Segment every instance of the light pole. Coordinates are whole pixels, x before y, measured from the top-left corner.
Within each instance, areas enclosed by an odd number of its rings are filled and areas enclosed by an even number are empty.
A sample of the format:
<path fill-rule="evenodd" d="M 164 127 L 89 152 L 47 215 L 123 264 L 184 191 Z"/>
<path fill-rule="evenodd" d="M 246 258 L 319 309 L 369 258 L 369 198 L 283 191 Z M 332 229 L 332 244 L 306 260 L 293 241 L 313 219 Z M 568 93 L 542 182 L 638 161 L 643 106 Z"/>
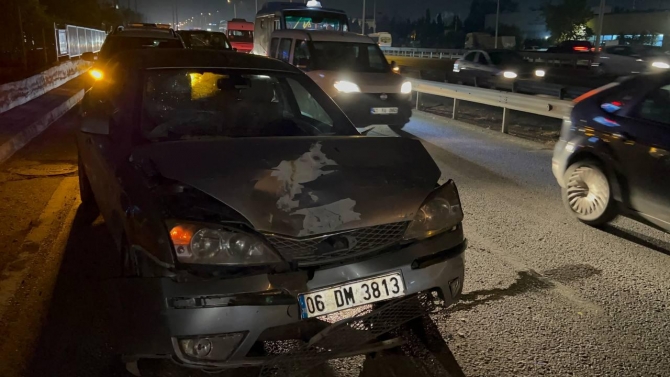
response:
<path fill-rule="evenodd" d="M 365 34 L 365 17 L 366 5 L 365 0 L 363 0 L 362 17 L 361 27 L 362 29 L 361 34 Z"/>
<path fill-rule="evenodd" d="M 497 49 L 498 45 L 498 30 L 499 22 L 500 4 L 500 0 L 497 0 L 496 20 L 495 30 L 495 34 L 494 47 L 495 48 Z"/>
<path fill-rule="evenodd" d="M 601 0 L 600 3 L 599 11 L 598 24 L 598 30 L 596 36 L 595 44 L 596 52 L 600 51 L 601 38 L 602 34 L 602 30 L 604 18 L 605 4 L 605 0 Z"/>

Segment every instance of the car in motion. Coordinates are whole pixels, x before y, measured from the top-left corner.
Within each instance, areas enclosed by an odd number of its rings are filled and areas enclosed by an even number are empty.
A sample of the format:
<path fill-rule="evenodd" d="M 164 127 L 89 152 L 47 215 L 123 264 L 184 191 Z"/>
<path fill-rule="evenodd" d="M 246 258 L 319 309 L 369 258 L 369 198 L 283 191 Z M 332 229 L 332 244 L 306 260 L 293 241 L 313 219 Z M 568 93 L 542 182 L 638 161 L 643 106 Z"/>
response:
<path fill-rule="evenodd" d="M 472 50 L 468 52 L 461 58 L 457 59 L 453 66 L 453 72 L 457 74 L 456 78 L 460 83 L 473 84 L 476 86 L 487 86 L 492 87 L 510 85 L 515 79 L 539 79 L 545 76 L 546 70 L 542 68 L 537 68 L 529 62 L 525 61 L 521 55 L 514 51 L 502 49 L 495 50 Z"/>
<path fill-rule="evenodd" d="M 600 53 L 596 57 L 592 63 L 592 67 L 598 75 L 615 76 L 625 76 L 639 73 L 660 71 L 670 69 L 670 54 L 656 47 L 648 46 L 640 46 L 620 45 L 607 47 Z"/>
<path fill-rule="evenodd" d="M 552 163 L 553 172 L 562 189 L 562 198 L 568 209 L 576 218 L 585 223 L 596 226 L 605 224 L 620 214 L 670 232 L 670 182 L 667 178 L 670 173 L 670 83 L 670 72 L 651 74 L 644 74 L 594 90 L 578 98 L 570 116 L 564 120 L 559 141 L 555 147 Z"/>
<path fill-rule="evenodd" d="M 558 43 L 560 44 L 554 46 L 550 46 L 546 51 L 548 53 L 588 53 L 593 51 L 594 47 L 592 43 L 588 41 L 582 40 L 569 40 Z"/>
<path fill-rule="evenodd" d="M 411 83 L 393 69 L 393 65 L 388 63 L 382 51 L 372 38 L 363 35 L 333 31 L 295 30 L 279 30 L 273 32 L 268 55 L 293 65 L 301 69 L 325 91 L 328 95 L 332 97 L 353 123 L 359 128 L 380 124 L 384 124 L 395 130 L 400 130 L 411 118 Z"/>
<path fill-rule="evenodd" d="M 344 309 L 373 304 L 370 315 L 404 303 L 420 294 L 436 293 L 449 305 L 459 298 L 463 283 L 465 241 L 461 224 L 463 215 L 456 186 L 452 179 L 439 186 L 440 170 L 419 141 L 403 138 L 372 138 L 361 136 L 333 101 L 305 74 L 288 64 L 264 57 L 230 52 L 185 49 L 128 51 L 110 59 L 104 75 L 82 99 L 81 131 L 77 135 L 82 212 L 92 215 L 101 213 L 116 244 L 120 278 L 110 286 L 122 310 L 115 311 L 122 337 L 120 349 L 129 363 L 141 357 L 169 358 L 182 365 L 210 370 L 268 363 L 255 352 L 266 342 L 290 339 L 311 340 L 313 346 L 333 338 L 342 323 L 332 325 L 323 317 Z M 330 350 L 362 353 L 367 343 L 358 337 Z M 394 311 L 393 322 L 402 319 L 405 312 Z"/>
<path fill-rule="evenodd" d="M 180 30 L 176 32 L 182 39 L 186 48 L 195 49 L 206 49 L 217 50 L 232 51 L 233 49 L 228 39 L 224 33 L 202 30 Z"/>

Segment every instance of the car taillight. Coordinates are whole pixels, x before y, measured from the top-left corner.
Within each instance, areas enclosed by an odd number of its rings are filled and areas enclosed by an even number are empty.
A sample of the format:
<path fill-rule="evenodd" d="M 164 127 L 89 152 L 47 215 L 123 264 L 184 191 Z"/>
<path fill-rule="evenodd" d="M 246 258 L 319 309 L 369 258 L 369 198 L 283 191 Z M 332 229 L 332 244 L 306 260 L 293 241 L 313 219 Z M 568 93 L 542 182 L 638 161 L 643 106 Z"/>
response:
<path fill-rule="evenodd" d="M 575 46 L 574 45 L 573 50 L 578 51 L 587 51 L 589 50 L 588 47 L 580 46 Z"/>

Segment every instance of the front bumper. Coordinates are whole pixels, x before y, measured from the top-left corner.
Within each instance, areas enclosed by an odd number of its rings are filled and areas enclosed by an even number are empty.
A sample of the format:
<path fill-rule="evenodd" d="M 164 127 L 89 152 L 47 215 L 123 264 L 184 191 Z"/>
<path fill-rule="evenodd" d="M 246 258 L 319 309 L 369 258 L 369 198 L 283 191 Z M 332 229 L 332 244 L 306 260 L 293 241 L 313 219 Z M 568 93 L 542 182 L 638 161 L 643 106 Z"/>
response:
<path fill-rule="evenodd" d="M 335 101 L 345 113 L 356 127 L 360 128 L 372 125 L 380 124 L 391 125 L 404 125 L 409 122 L 412 112 L 410 99 L 412 94 L 388 93 L 341 93 L 334 97 Z M 388 108 L 393 107 L 398 108 L 398 114 L 372 114 L 372 108 Z"/>
<path fill-rule="evenodd" d="M 269 275 L 265 274 L 228 279 L 181 283 L 168 278 L 147 278 L 125 279 L 120 284 L 116 282 L 113 288 L 120 304 L 122 323 L 118 323 L 123 334 L 121 352 L 132 357 L 168 357 L 186 366 L 201 368 L 228 368 L 259 364 L 248 355 L 255 343 L 262 341 L 310 337 L 304 329 L 313 325 L 321 330 L 325 322 L 318 319 L 301 320 L 296 294 L 355 280 L 362 279 L 400 270 L 405 281 L 407 295 L 436 290 L 444 298 L 446 307 L 456 301 L 461 292 L 464 272 L 464 252 L 466 247 L 461 226 L 452 231 L 369 259 L 314 271 L 310 280 L 306 271 Z M 226 360 L 209 360 L 195 359 L 185 356 L 179 346 L 179 339 L 192 338 L 231 333 L 244 333 L 244 337 Z M 175 300 L 193 299 L 196 303 L 223 296 L 230 298 L 225 306 L 175 307 Z M 266 297 L 251 303 L 247 298 L 273 291 L 282 293 L 273 300 Z"/>

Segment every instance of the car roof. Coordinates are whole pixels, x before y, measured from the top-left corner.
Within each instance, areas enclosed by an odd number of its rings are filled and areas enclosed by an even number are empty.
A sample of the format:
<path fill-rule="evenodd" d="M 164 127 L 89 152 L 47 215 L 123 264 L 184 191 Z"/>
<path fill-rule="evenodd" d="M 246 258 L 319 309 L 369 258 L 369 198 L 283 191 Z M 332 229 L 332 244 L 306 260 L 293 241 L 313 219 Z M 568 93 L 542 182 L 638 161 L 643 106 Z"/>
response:
<path fill-rule="evenodd" d="M 281 71 L 289 73 L 301 73 L 302 71 L 284 62 L 267 57 L 240 53 L 230 51 L 212 50 L 174 49 L 166 49 L 150 48 L 120 52 L 114 59 L 130 69 L 138 70 L 160 68 L 236 68 Z"/>
<path fill-rule="evenodd" d="M 309 39 L 313 41 L 344 42 L 359 43 L 376 44 L 370 37 L 360 34 L 349 32 L 315 30 L 293 30 L 284 29 L 273 32 L 272 37 L 281 37 L 301 39 Z"/>
<path fill-rule="evenodd" d="M 273 14 L 276 12 L 286 10 L 309 10 L 331 12 L 343 14 L 347 14 L 342 10 L 329 8 L 315 7 L 308 7 L 306 4 L 294 2 L 283 2 L 267 1 L 261 8 L 257 13 L 257 15 L 262 15 Z"/>
<path fill-rule="evenodd" d="M 123 30 L 117 31 L 109 35 L 111 37 L 140 37 L 155 38 L 174 39 L 178 39 L 178 38 L 171 29 L 147 28 L 128 28 Z"/>

